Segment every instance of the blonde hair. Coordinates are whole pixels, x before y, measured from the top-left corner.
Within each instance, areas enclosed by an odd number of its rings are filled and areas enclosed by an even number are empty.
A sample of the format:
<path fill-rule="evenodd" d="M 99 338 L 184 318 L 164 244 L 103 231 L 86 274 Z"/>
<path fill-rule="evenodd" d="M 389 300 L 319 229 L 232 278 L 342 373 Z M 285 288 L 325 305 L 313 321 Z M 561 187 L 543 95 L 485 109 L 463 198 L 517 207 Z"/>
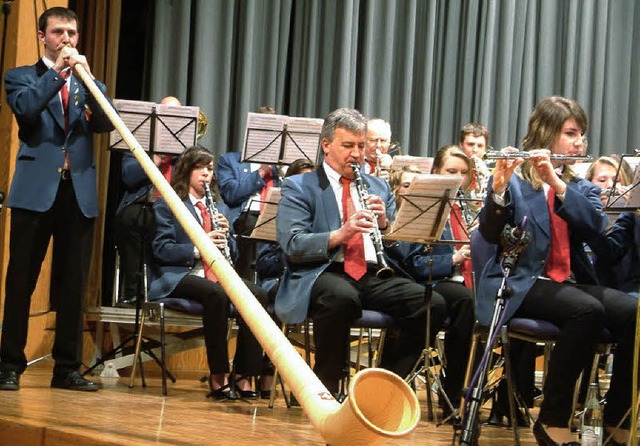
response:
<path fill-rule="evenodd" d="M 391 171 L 389 181 L 390 187 L 397 201 L 398 196 L 398 192 L 402 184 L 402 177 L 404 173 L 415 173 L 419 174 L 423 172 L 416 166 L 414 165 L 405 165 L 400 168 Z"/>
<path fill-rule="evenodd" d="M 444 166 L 447 158 L 456 157 L 461 159 L 467 164 L 467 171 L 466 178 L 467 176 L 466 186 L 462 188 L 465 193 L 468 192 L 473 179 L 472 174 L 474 170 L 474 164 L 469 156 L 461 149 L 457 145 L 449 144 L 438 149 L 435 156 L 431 171 L 431 173 L 438 173 Z"/>
<path fill-rule="evenodd" d="M 622 186 L 626 186 L 630 184 L 630 180 L 625 169 L 620 167 L 620 163 L 615 159 L 611 157 L 607 156 L 602 156 L 592 163 L 588 169 L 585 175 L 585 179 L 592 181 L 595 175 L 596 167 L 603 165 L 607 165 L 613 167 L 618 173 L 618 183 Z"/>

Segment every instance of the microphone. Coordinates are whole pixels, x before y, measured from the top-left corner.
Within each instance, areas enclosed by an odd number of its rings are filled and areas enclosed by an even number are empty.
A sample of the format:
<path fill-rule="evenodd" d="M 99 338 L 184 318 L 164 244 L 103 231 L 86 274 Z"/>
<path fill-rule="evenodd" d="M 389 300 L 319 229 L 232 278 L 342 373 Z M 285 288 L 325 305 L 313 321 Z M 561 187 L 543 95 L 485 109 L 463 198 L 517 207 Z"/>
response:
<path fill-rule="evenodd" d="M 520 223 L 514 227 L 508 224 L 505 225 L 501 235 L 501 244 L 502 248 L 501 257 L 512 257 L 516 256 L 525 250 L 531 239 L 531 233 L 526 231 L 527 217 L 525 216 Z"/>

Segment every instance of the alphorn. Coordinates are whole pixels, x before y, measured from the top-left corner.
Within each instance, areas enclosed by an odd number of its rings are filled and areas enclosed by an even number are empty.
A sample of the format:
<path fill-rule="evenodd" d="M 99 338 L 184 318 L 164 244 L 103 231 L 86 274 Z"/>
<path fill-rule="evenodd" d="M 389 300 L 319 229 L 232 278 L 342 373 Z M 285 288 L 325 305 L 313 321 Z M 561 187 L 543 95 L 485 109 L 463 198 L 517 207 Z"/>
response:
<path fill-rule="evenodd" d="M 164 198 L 177 219 L 200 252 L 203 260 L 213 270 L 230 299 L 285 380 L 312 423 L 327 443 L 333 446 L 382 444 L 391 439 L 403 437 L 412 432 L 420 419 L 419 403 L 413 390 L 397 375 L 382 369 L 370 368 L 360 372 L 350 381 L 348 398 L 341 404 L 337 402 L 291 344 L 207 235 L 145 152 L 84 68 L 77 63 L 75 70 L 121 136 L 157 190 Z"/>

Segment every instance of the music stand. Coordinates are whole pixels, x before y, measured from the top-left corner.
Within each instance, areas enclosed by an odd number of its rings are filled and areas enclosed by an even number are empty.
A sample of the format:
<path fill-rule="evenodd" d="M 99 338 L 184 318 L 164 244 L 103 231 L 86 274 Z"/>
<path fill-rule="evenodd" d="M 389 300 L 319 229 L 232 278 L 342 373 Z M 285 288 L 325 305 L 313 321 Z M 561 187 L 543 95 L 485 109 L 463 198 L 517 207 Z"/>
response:
<path fill-rule="evenodd" d="M 276 227 L 276 217 L 279 203 L 281 196 L 281 189 L 273 186 L 269 191 L 265 201 L 263 202 L 265 205 L 262 212 L 259 216 L 255 226 L 251 233 L 250 238 L 255 240 L 271 242 L 277 242 Z"/>
<path fill-rule="evenodd" d="M 195 145 L 197 140 L 197 126 L 200 107 L 158 104 L 151 102 L 115 99 L 113 103 L 122 120 L 134 135 L 144 150 L 148 152 L 150 157 L 154 153 L 180 155 L 189 147 Z M 129 148 L 118 131 L 114 130 L 110 134 L 109 149 L 128 151 Z"/>
<path fill-rule="evenodd" d="M 607 205 L 605 207 L 605 211 L 616 212 L 621 212 L 640 208 L 640 157 L 635 157 L 627 155 L 622 155 L 614 179 L 613 184 L 609 192 Z M 634 171 L 634 177 L 631 185 L 622 194 L 616 195 L 616 187 L 619 182 L 620 173 L 623 165 L 623 161 L 633 167 Z"/>
<path fill-rule="evenodd" d="M 386 236 L 387 239 L 425 244 L 425 252 L 430 253 L 434 243 L 468 243 L 468 240 L 458 240 L 442 241 L 441 237 L 451 209 L 451 200 L 455 199 L 463 177 L 444 175 L 416 175 L 412 181 L 406 194 L 402 195 L 403 199 L 391 233 Z M 431 323 L 431 307 L 430 303 L 433 290 L 432 281 L 432 268 L 433 260 L 431 256 L 429 263 L 429 278 L 425 287 L 425 300 L 427 304 L 425 347 L 405 381 L 409 383 L 424 372 L 427 386 L 427 400 L 428 418 L 433 419 L 430 381 L 435 382 L 438 390 L 451 411 L 449 418 L 457 416 L 457 412 L 443 388 L 438 375 L 431 370 L 431 354 L 432 350 L 430 337 Z"/>
<path fill-rule="evenodd" d="M 161 153 L 171 155 L 179 155 L 190 146 L 195 144 L 197 136 L 197 121 L 199 113 L 199 107 L 177 106 L 141 101 L 121 100 L 115 99 L 114 104 L 125 124 L 135 135 L 138 141 L 149 157 L 153 158 L 154 153 Z M 132 334 L 96 361 L 84 374 L 91 373 L 99 366 L 103 365 L 105 361 L 125 351 L 125 347 L 130 341 L 135 347 L 137 340 L 140 314 L 142 301 L 147 302 L 147 265 L 145 243 L 145 237 L 142 233 L 141 242 L 141 255 L 142 289 L 137 293 L 135 311 L 134 329 Z M 175 379 L 166 368 L 164 363 L 153 352 L 150 341 L 145 341 L 141 350 L 154 360 L 174 383 Z M 113 131 L 110 135 L 110 150 L 130 150 L 123 140 L 119 132 Z M 145 202 L 142 208 L 143 222 L 142 227 L 146 229 L 146 208 L 149 203 Z M 143 386 L 146 386 L 142 364 L 142 359 L 140 355 L 141 374 Z"/>
<path fill-rule="evenodd" d="M 293 117 L 284 115 L 253 113 L 248 113 L 242 157 L 243 162 L 279 165 L 288 165 L 297 159 L 304 158 L 313 162 L 317 161 L 320 144 L 320 134 L 324 120 L 315 118 Z"/>

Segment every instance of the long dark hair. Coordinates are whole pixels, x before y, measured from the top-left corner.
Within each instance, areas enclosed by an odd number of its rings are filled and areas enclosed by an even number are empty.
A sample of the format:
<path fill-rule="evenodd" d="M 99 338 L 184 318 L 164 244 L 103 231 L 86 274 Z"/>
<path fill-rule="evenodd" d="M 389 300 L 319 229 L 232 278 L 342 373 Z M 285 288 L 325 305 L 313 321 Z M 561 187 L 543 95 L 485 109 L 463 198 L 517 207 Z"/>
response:
<path fill-rule="evenodd" d="M 172 177 L 171 185 L 179 197 L 184 200 L 188 197 L 189 191 L 191 173 L 194 169 L 211 164 L 215 160 L 214 156 L 207 148 L 200 146 L 192 146 L 183 152 L 174 166 L 174 170 Z M 213 200 L 218 202 L 218 196 L 217 179 L 214 172 L 210 185 Z"/>

